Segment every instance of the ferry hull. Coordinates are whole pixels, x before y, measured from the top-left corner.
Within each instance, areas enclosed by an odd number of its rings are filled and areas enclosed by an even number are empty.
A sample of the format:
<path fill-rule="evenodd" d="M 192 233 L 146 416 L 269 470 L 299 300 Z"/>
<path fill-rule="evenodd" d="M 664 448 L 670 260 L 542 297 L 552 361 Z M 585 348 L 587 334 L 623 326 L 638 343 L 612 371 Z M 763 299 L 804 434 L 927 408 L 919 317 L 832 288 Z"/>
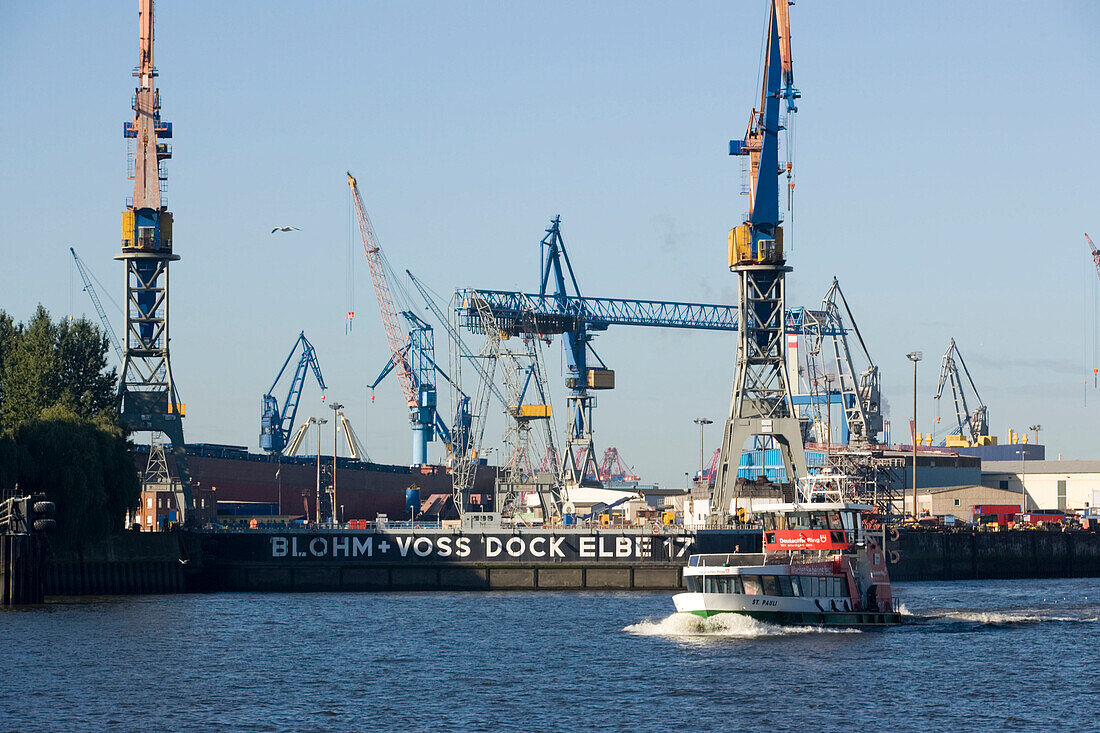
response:
<path fill-rule="evenodd" d="M 902 614 L 895 612 L 836 610 L 832 607 L 834 599 L 778 599 L 756 596 L 737 596 L 729 594 L 680 593 L 672 597 L 677 611 L 707 618 L 722 614 L 735 614 L 750 617 L 763 622 L 787 625 L 812 625 L 853 627 L 874 626 L 890 626 L 902 623 Z"/>

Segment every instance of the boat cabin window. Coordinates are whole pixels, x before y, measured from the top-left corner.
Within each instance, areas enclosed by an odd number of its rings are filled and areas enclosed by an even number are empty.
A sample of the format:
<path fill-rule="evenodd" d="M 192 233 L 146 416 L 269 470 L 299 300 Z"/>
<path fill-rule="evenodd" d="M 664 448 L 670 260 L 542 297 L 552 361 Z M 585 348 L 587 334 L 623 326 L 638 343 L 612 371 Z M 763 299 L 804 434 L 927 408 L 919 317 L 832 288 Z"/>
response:
<path fill-rule="evenodd" d="M 776 526 L 782 524 L 781 518 L 774 514 L 763 514 L 763 524 L 765 530 L 771 530 L 782 529 L 782 526 Z"/>
<path fill-rule="evenodd" d="M 810 528 L 816 530 L 828 529 L 827 518 L 827 513 L 823 512 L 815 512 L 810 512 Z"/>
<path fill-rule="evenodd" d="M 784 596 L 803 596 L 802 588 L 798 577 L 783 575 L 744 575 L 742 576 L 732 576 L 735 583 L 732 592 L 749 595 Z"/>
<path fill-rule="evenodd" d="M 733 593 L 740 594 L 744 593 L 741 577 L 732 575 L 717 575 L 713 576 L 703 576 L 702 581 L 702 592 L 709 593 L 713 593 L 728 594 Z M 690 583 L 688 587 L 689 592 L 699 592 L 698 590 L 692 591 Z M 697 576 L 693 579 L 697 581 L 695 585 L 698 586 L 699 577 Z"/>
<path fill-rule="evenodd" d="M 791 512 L 786 515 L 787 523 L 787 529 L 798 530 L 810 529 L 809 516 L 807 512 Z"/>
<path fill-rule="evenodd" d="M 784 576 L 777 576 L 779 595 L 788 596 L 797 595 L 793 592 L 793 588 L 790 576 Z"/>
<path fill-rule="evenodd" d="M 686 576 L 684 579 L 687 592 L 698 593 L 702 591 L 702 576 L 693 575 L 691 576 Z"/>
<path fill-rule="evenodd" d="M 846 584 L 843 578 L 830 577 L 792 576 L 795 595 L 803 595 L 809 597 L 847 597 Z"/>
<path fill-rule="evenodd" d="M 772 575 L 761 576 L 763 587 L 764 595 L 769 596 L 776 596 L 781 595 L 778 588 L 777 581 L 777 577 Z"/>
<path fill-rule="evenodd" d="M 840 513 L 836 511 L 828 512 L 828 529 L 843 529 L 840 517 Z"/>

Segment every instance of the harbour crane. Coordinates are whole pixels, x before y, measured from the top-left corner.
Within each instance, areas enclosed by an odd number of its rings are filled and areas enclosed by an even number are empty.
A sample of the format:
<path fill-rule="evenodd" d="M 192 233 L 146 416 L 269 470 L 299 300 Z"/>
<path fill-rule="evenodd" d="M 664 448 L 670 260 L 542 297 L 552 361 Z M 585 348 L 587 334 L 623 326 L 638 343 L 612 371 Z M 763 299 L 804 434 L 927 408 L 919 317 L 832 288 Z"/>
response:
<path fill-rule="evenodd" d="M 1084 234 L 1091 251 L 1093 261 L 1097 271 L 1098 278 L 1100 278 L 1100 253 L 1087 233 Z"/>
<path fill-rule="evenodd" d="M 940 442 L 941 445 L 953 445 L 952 437 L 956 436 L 968 445 L 984 444 L 988 439 L 988 420 L 987 409 L 980 397 L 978 391 L 953 337 L 949 346 L 942 358 L 939 381 L 935 399 L 940 400 L 946 384 L 950 383 L 955 411 L 956 424 L 945 439 Z M 968 406 L 962 376 L 964 376 L 978 406 L 971 412 Z"/>
<path fill-rule="evenodd" d="M 84 285 L 84 291 L 87 292 L 97 312 L 104 334 L 108 338 L 121 366 L 125 362 L 120 341 L 109 320 L 91 280 L 91 276 L 84 263 L 72 247 L 69 248 Z"/>
<path fill-rule="evenodd" d="M 289 443 L 308 369 L 312 371 L 323 394 L 327 388 L 313 346 L 301 331 L 297 339 L 268 391 L 262 396 L 262 406 L 260 444 L 261 449 L 268 453 L 281 454 Z M 289 365 L 300 348 L 301 352 L 281 409 L 274 393 Z"/>
<path fill-rule="evenodd" d="M 633 468 L 625 463 L 616 447 L 605 448 L 603 459 L 599 468 L 599 476 L 602 481 L 623 483 L 624 482 L 636 482 L 641 479 L 635 472 Z"/>
<path fill-rule="evenodd" d="M 130 177 L 134 182 L 133 195 L 122 216 L 122 246 L 115 258 L 124 263 L 125 275 L 123 363 L 119 379 L 118 406 L 120 422 L 133 432 L 164 433 L 170 440 L 180 480 L 174 499 L 183 523 L 190 523 L 193 504 L 183 427 L 184 408 L 174 382 L 170 356 L 170 265 L 181 258 L 173 249 L 173 214 L 169 212 L 164 194 L 167 177 L 162 164 L 173 156 L 167 140 L 173 137 L 172 124 L 161 119 L 161 96 L 155 82 L 159 73 L 154 63 L 154 0 L 138 0 L 139 61 L 132 73 L 138 82 L 131 100 L 133 118 L 123 124 L 123 136 L 130 141 Z"/>
<path fill-rule="evenodd" d="M 496 329 L 505 337 L 518 336 L 543 340 L 561 334 L 565 343 L 568 366 L 566 385 L 569 390 L 568 446 L 563 457 L 566 479 L 578 485 L 584 482 L 590 484 L 599 473 L 592 444 L 593 390 L 614 388 L 614 374 L 595 353 L 591 343 L 595 334 L 616 325 L 736 332 L 739 324 L 738 306 L 731 305 L 582 296 L 561 235 L 560 216 L 555 216 L 540 243 L 543 252 L 539 293 L 466 288 L 455 290 L 455 309 L 460 325 L 472 332 L 486 334 Z M 824 336 L 839 336 L 843 327 L 830 314 L 800 307 L 787 311 L 784 319 L 787 334 L 803 334 L 808 329 Z M 590 359 L 596 359 L 597 366 L 590 366 Z"/>
<path fill-rule="evenodd" d="M 814 326 L 807 326 L 807 362 L 811 373 L 808 380 L 815 410 L 822 404 L 831 404 L 833 395 L 832 381 L 836 383 L 835 390 L 843 411 L 847 437 L 845 441 L 859 448 L 876 444 L 883 427 L 879 370 L 872 358 L 836 277 L 823 298 L 821 310 L 828 317 L 824 324 L 819 324 L 811 318 Z M 854 333 L 868 366 L 857 374 L 847 336 L 849 332 Z M 823 362 L 823 341 L 827 330 L 837 334 L 831 335 L 834 371 L 828 372 Z M 821 384 L 826 383 L 828 396 L 821 395 Z M 847 319 L 840 312 L 842 305 Z"/>
<path fill-rule="evenodd" d="M 788 0 L 768 0 L 767 38 L 759 106 L 751 111 L 745 136 L 729 143 L 729 154 L 748 158 L 750 211 L 745 221 L 728 232 L 728 268 L 737 274 L 739 283 L 739 323 L 736 374 L 710 508 L 710 523 L 726 524 L 733 501 L 742 498 L 737 473 L 745 441 L 765 436 L 778 444 L 787 480 L 796 486 L 798 479 L 808 475 L 802 428 L 794 407 L 787 363 L 789 330 L 785 321 L 785 274 L 792 269 L 786 265 L 779 204 L 779 175 L 792 173 L 791 152 L 788 144 L 786 165 L 780 166 L 780 131 L 787 129 L 801 93 L 794 87 Z"/>
<path fill-rule="evenodd" d="M 1090 248 L 1093 262 L 1097 272 L 1098 278 L 1100 278 L 1100 253 L 1087 233 L 1085 233 L 1084 236 Z M 1100 369 L 1093 367 L 1094 385 L 1094 389 L 1097 385 L 1098 379 L 1098 374 L 1100 374 Z"/>
<path fill-rule="evenodd" d="M 418 318 L 410 318 L 411 310 L 402 313 L 412 326 L 405 339 L 398 324 L 397 313 L 387 276 L 388 267 L 362 200 L 357 181 L 349 172 L 347 176 L 364 249 L 391 357 L 392 367 L 399 381 L 402 394 L 406 402 L 413 431 L 413 450 L 412 465 L 424 465 L 428 464 L 427 443 L 433 440 L 436 423 L 437 392 L 435 383 L 434 338 L 431 327 Z"/>

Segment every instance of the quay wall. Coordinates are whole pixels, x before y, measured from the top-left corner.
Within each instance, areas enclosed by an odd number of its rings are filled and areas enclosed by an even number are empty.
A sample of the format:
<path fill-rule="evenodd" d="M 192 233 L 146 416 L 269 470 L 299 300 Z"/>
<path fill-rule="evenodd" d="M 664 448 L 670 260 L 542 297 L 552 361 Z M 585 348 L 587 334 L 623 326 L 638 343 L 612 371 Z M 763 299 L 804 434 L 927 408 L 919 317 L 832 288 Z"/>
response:
<path fill-rule="evenodd" d="M 894 581 L 917 580 L 948 580 L 1022 578 L 1100 577 L 1100 532 L 1076 531 L 1009 530 L 993 532 L 964 530 L 957 531 L 901 530 L 897 542 L 887 541 L 887 550 L 897 550 L 898 562 L 889 566 L 891 577 Z"/>
<path fill-rule="evenodd" d="M 192 563 L 196 568 L 200 562 L 197 544 L 182 533 L 124 532 L 108 536 L 100 541 L 64 551 L 55 551 L 45 567 L 45 592 L 47 596 L 74 596 L 178 593 L 200 589 Z"/>
<path fill-rule="evenodd" d="M 65 552 L 56 551 L 42 569 L 45 596 L 65 596 L 234 591 L 384 591 L 415 590 L 643 590 L 670 591 L 682 588 L 682 570 L 687 558 L 675 553 L 651 552 L 620 557 L 586 557 L 574 552 L 552 560 L 527 554 L 512 558 L 473 553 L 467 558 L 417 557 L 411 549 L 407 557 L 381 556 L 370 558 L 291 556 L 291 552 L 272 557 L 272 533 L 241 532 L 234 535 L 181 532 L 157 533 L 126 532 Z M 1100 577 L 1100 532 L 900 530 L 898 540 L 887 542 L 891 576 L 895 581 L 1062 577 Z M 759 534 L 687 533 L 693 544 L 681 547 L 687 552 L 759 551 Z M 298 534 L 303 549 L 324 532 Z M 653 535 L 652 547 L 662 547 L 669 536 Z M 637 549 L 641 534 L 633 534 L 631 547 Z M 607 535 L 607 548 L 615 547 L 614 535 Z"/>
<path fill-rule="evenodd" d="M 342 564 L 321 567 L 281 564 L 234 563 L 212 568 L 209 591 L 286 591 L 295 592 L 328 591 L 526 590 L 676 590 L 682 588 L 682 564 L 504 564 L 500 563 L 403 565 L 393 564 L 362 566 Z"/>

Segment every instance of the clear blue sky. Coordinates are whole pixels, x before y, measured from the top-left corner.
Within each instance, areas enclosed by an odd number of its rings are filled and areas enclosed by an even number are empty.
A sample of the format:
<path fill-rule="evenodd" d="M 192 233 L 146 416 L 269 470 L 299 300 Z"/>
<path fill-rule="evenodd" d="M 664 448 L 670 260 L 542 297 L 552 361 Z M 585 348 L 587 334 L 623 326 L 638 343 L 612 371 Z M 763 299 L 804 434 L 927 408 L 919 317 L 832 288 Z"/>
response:
<path fill-rule="evenodd" d="M 728 139 L 740 136 L 756 98 L 763 2 L 363 3 L 165 2 L 157 5 L 157 58 L 164 118 L 175 123 L 174 158 L 167 167 L 179 262 L 172 267 L 173 368 L 188 409 L 188 440 L 257 445 L 260 401 L 300 329 L 315 343 L 333 398 L 347 404 L 372 457 L 403 464 L 411 457 L 409 432 L 396 382 L 385 383 L 368 409 L 365 387 L 388 358 L 361 250 L 355 252 L 355 331 L 345 334 L 347 252 L 351 233 L 345 169 L 356 174 L 384 249 L 398 271 L 408 267 L 442 293 L 459 286 L 535 288 L 539 241 L 548 219 L 559 212 L 582 289 L 590 295 L 734 302 L 737 283 L 724 264 L 726 232 L 741 216 L 739 164 L 726 155 Z M 910 412 L 911 370 L 904 353 L 921 349 L 920 429 L 930 431 L 939 356 L 955 336 L 988 405 L 995 434 L 1039 422 L 1052 455 L 1094 459 L 1100 391 L 1082 383 L 1096 362 L 1096 281 L 1082 233 L 1100 234 L 1097 200 L 1100 6 L 1087 2 L 826 3 L 804 0 L 791 9 L 795 78 L 801 90 L 790 304 L 817 304 L 834 274 L 838 276 L 882 373 L 897 438 Z M 121 301 L 119 215 L 130 192 L 121 126 L 128 117 L 137 52 L 136 1 L 0 3 L 0 307 L 24 319 L 40 301 L 55 315 L 93 312 L 68 261 L 71 244 Z M 615 445 L 646 479 L 675 484 L 698 462 L 697 416 L 711 417 L 706 452 L 716 447 L 732 384 L 734 341 L 730 335 L 619 328 L 598 337 L 596 347 L 618 377 L 618 389 L 599 395 L 597 448 Z M 321 413 L 318 391 L 307 386 L 301 413 Z M 549 369 L 561 395 L 561 359 L 555 355 Z M 302 231 L 273 237 L 269 229 L 285 223 Z"/>

